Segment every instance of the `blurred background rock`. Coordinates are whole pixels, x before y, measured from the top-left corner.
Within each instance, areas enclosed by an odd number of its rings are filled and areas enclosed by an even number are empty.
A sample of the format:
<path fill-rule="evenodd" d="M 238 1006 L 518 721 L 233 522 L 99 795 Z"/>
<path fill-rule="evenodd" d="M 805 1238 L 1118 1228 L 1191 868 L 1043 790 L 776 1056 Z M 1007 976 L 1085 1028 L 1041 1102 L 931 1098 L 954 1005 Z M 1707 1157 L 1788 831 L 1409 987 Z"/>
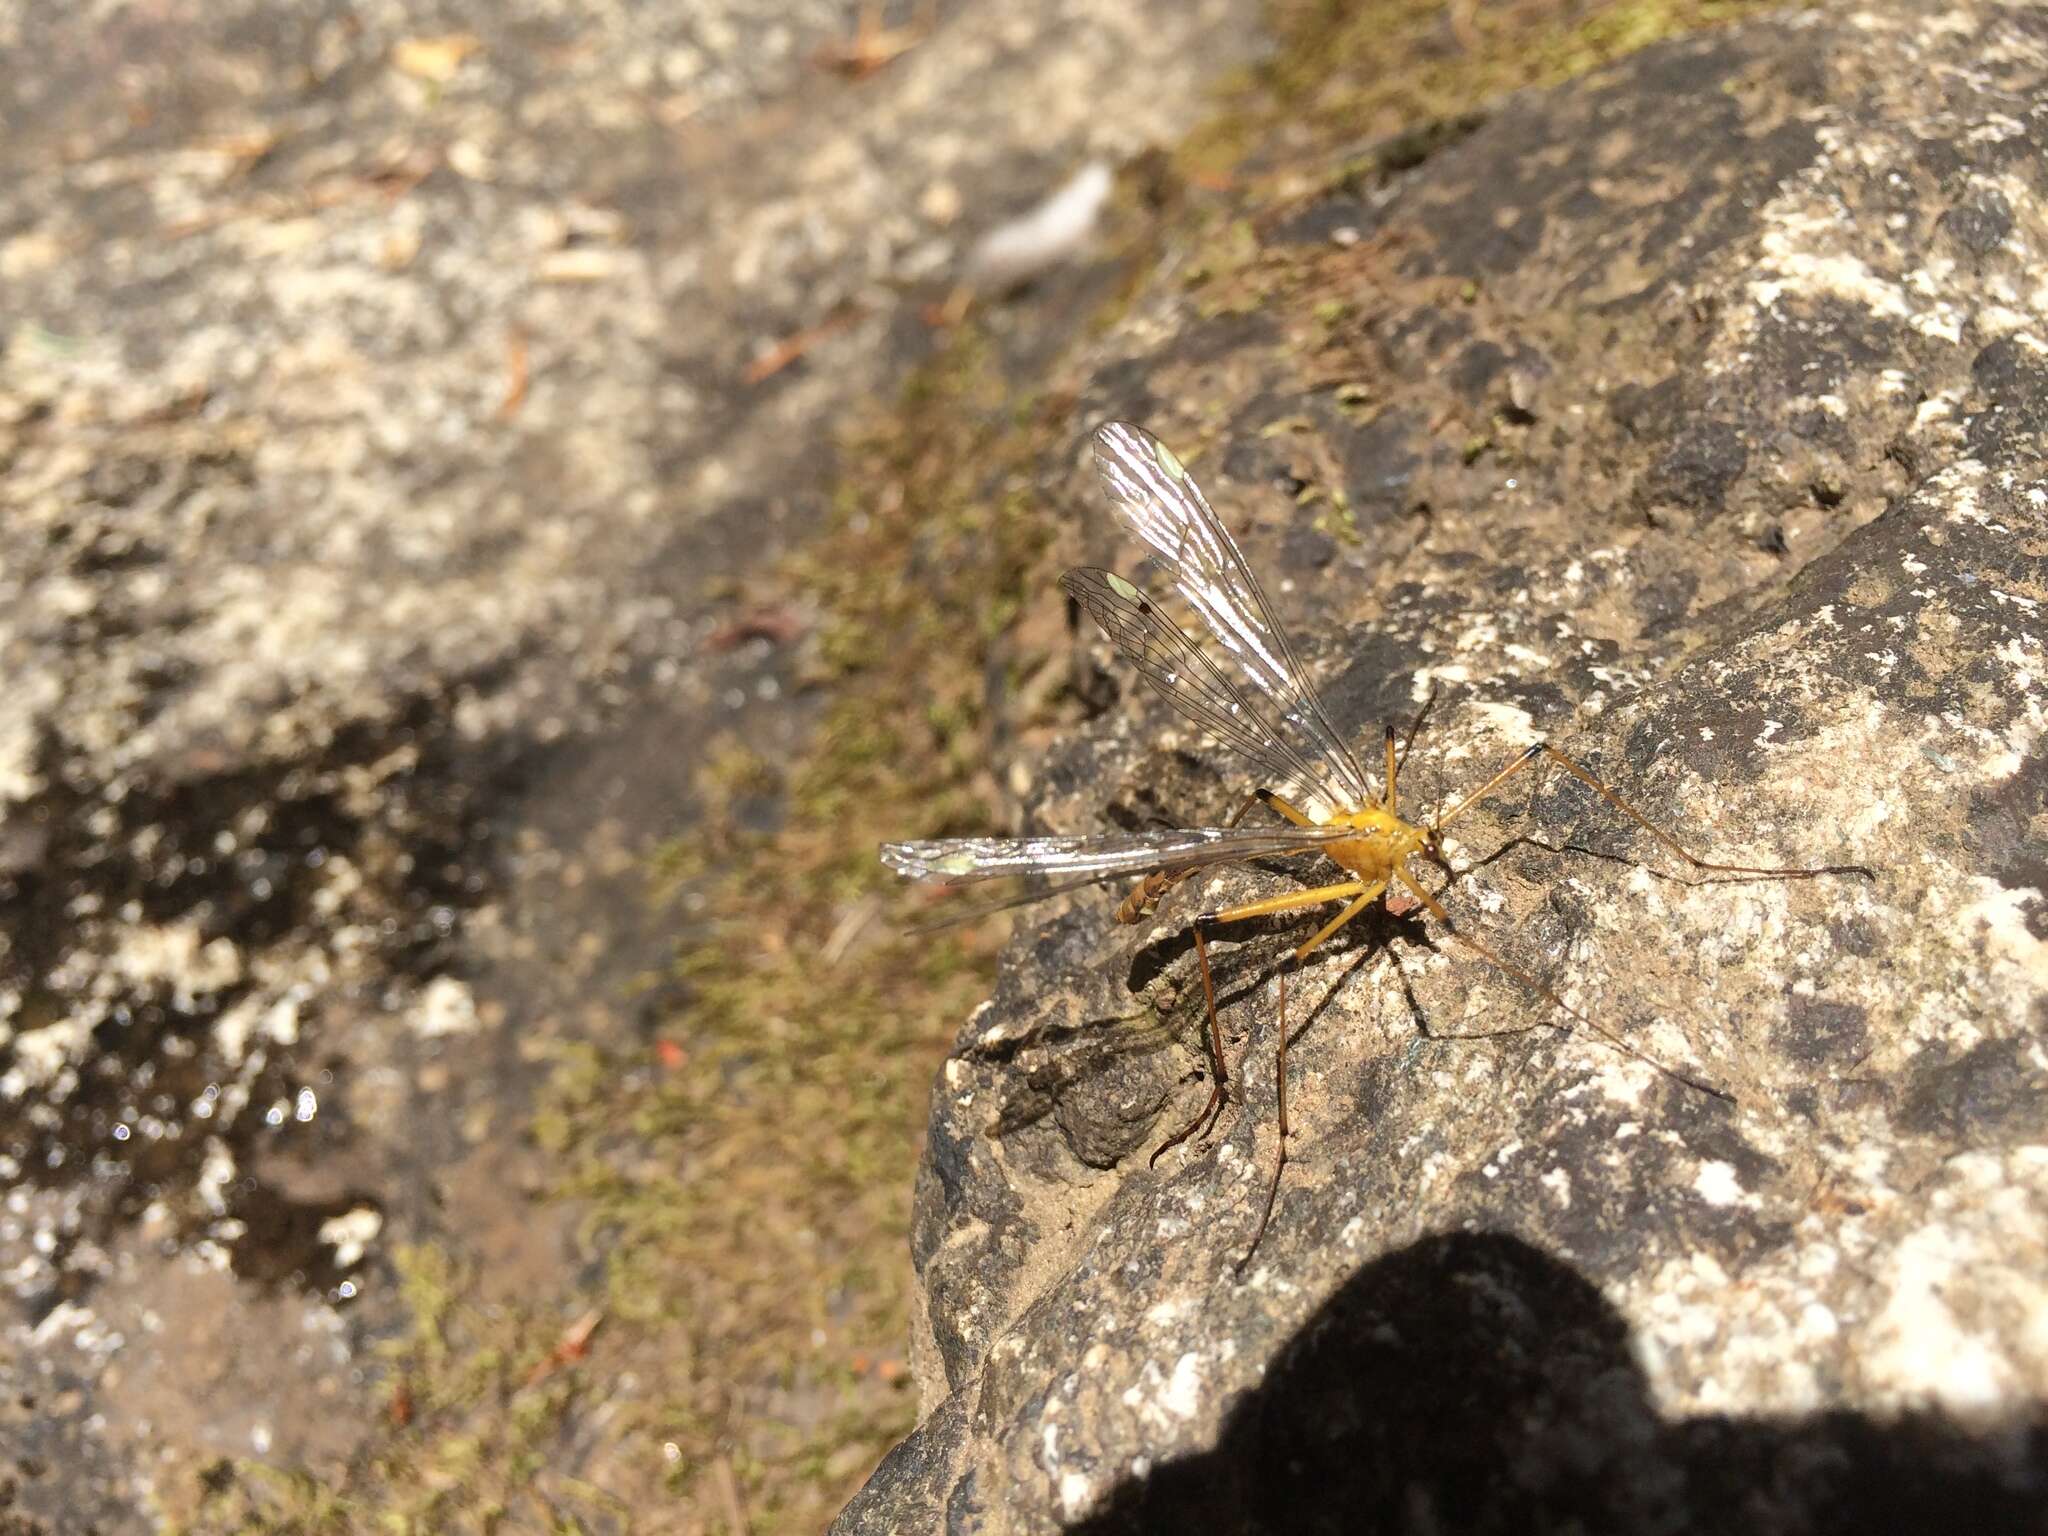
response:
<path fill-rule="evenodd" d="M 842 440 L 950 340 L 921 310 L 944 305 L 974 246 L 1083 168 L 1171 141 L 1212 108 L 1203 82 L 1258 52 L 1254 6 L 1070 6 L 197 4 L 13 7 L 0 21 L 0 279 L 6 295 L 0 405 L 0 1166 L 6 1177 L 0 1436 L 10 1511 L 58 1530 L 413 1520 L 423 1530 L 574 1518 L 653 1529 L 815 1529 L 908 1421 L 904 1228 L 913 1151 L 943 1031 L 905 1007 L 901 1034 L 817 1044 L 877 873 L 799 869 L 775 850 L 834 676 L 861 629 L 796 561 L 829 527 Z M 721 874 L 757 859 L 794 889 L 764 913 L 725 911 Z M 1080 296 L 1055 323 L 1017 318 L 1038 347 L 1076 320 Z M 834 1113 L 805 1102 L 783 1073 L 808 1073 Z"/>

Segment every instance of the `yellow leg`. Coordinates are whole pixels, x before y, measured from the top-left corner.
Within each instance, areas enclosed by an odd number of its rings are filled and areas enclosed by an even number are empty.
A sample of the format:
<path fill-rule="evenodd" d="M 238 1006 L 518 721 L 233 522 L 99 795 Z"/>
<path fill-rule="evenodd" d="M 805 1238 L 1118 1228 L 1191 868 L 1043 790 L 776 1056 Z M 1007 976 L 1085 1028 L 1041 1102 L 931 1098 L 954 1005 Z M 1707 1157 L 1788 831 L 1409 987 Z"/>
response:
<path fill-rule="evenodd" d="M 1220 1112 L 1224 1094 L 1225 1074 L 1213 983 L 1203 931 L 1206 926 L 1249 920 L 1343 900 L 1345 905 L 1340 912 L 1294 951 L 1293 960 L 1298 964 L 1383 894 L 1388 882 L 1351 880 L 1282 894 L 1198 915 L 1193 927 L 1208 1016 L 1210 1052 L 1214 1066 L 1211 1092 L 1201 1111 L 1181 1130 L 1151 1153 L 1150 1163 L 1212 1123 Z M 1280 974 L 1281 987 L 1275 1072 L 1279 1143 L 1274 1172 L 1258 1225 L 1238 1269 L 1249 1263 L 1269 1223 L 1286 1160 L 1287 1120 L 1286 1089 L 1287 1024 L 1286 1017 L 1286 972 Z M 1311 824 L 1307 817 L 1275 795 L 1263 790 L 1258 797 L 1282 814 L 1303 825 Z"/>
<path fill-rule="evenodd" d="M 1315 825 L 1312 819 L 1269 789 L 1262 789 L 1255 792 L 1254 797 L 1288 820 L 1298 825 L 1307 826 Z"/>
<path fill-rule="evenodd" d="M 1365 882 L 1354 879 L 1325 886 L 1282 893 L 1275 896 L 1203 914 L 1196 919 L 1197 923 L 1224 924 L 1325 904 L 1334 900 L 1353 898 L 1368 887 Z"/>
<path fill-rule="evenodd" d="M 1204 923 L 1233 921 L 1314 905 L 1353 894 L 1358 888 L 1356 881 L 1288 895 L 1197 917 L 1192 928 L 1205 995 L 1212 1074 L 1211 1094 L 1200 1112 L 1179 1131 L 1155 1147 L 1147 1163 L 1151 1167 L 1166 1152 L 1207 1128 L 1221 1112 L 1227 1081 L 1211 971 L 1203 931 Z M 1133 890 L 1116 912 L 1116 922 L 1133 923 L 1170 889 L 1195 871 L 1149 877 Z M 1263 803 L 1288 820 L 1302 826 L 1314 825 L 1310 818 L 1269 789 L 1259 789 L 1240 806 L 1225 825 L 1235 826 L 1255 803 Z"/>
<path fill-rule="evenodd" d="M 1226 1076 L 1214 996 L 1214 984 L 1207 957 L 1204 929 L 1208 925 L 1234 922 L 1322 904 L 1342 898 L 1354 898 L 1367 888 L 1363 883 L 1355 880 L 1324 887 L 1297 891 L 1197 916 L 1193 925 L 1198 963 L 1204 986 L 1213 1069 L 1211 1095 L 1201 1112 L 1178 1132 L 1155 1148 L 1148 1161 L 1152 1166 L 1169 1149 L 1184 1142 L 1220 1111 Z"/>
<path fill-rule="evenodd" d="M 1354 918 L 1385 890 L 1387 882 L 1381 879 L 1367 887 L 1316 934 L 1295 950 L 1296 961 L 1304 959 Z"/>
<path fill-rule="evenodd" d="M 1286 1004 L 1286 973 L 1283 969 L 1280 978 L 1280 996 L 1275 1068 L 1278 1138 L 1276 1160 L 1259 1222 L 1249 1245 L 1237 1268 L 1241 1272 L 1254 1255 L 1270 1220 L 1287 1157 L 1288 1123 L 1286 1066 L 1289 1041 Z M 1386 889 L 1387 881 L 1381 880 L 1367 885 L 1327 924 L 1295 950 L 1293 958 L 1297 964 L 1358 915 Z"/>
<path fill-rule="evenodd" d="M 1544 742 L 1533 745 L 1481 787 L 1464 798 L 1429 829 L 1439 835 L 1446 826 L 1540 759 L 1547 759 L 1587 785 L 1668 849 L 1698 871 L 1770 878 L 1809 878 L 1825 875 L 1858 874 L 1874 880 L 1873 872 L 1864 866 L 1770 867 L 1745 866 L 1708 861 L 1695 856 L 1581 765 Z"/>

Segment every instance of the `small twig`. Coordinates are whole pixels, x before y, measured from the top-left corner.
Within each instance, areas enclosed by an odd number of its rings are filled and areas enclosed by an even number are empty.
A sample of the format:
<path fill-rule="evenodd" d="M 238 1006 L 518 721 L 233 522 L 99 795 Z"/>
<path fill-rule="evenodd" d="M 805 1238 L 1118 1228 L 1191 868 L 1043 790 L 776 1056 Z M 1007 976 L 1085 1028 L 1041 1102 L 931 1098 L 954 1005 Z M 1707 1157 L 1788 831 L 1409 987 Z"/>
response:
<path fill-rule="evenodd" d="M 566 1329 L 552 1350 L 529 1373 L 521 1387 L 532 1387 L 566 1366 L 582 1360 L 588 1353 L 589 1340 L 601 1323 L 604 1313 L 594 1309 L 582 1315 Z"/>
<path fill-rule="evenodd" d="M 782 371 L 801 358 L 814 346 L 851 324 L 861 313 L 855 305 L 843 304 L 818 323 L 787 336 L 756 358 L 743 373 L 743 382 L 749 386 L 756 385 Z"/>
<path fill-rule="evenodd" d="M 509 331 L 507 343 L 507 386 L 496 413 L 497 418 L 504 421 L 516 414 L 526 397 L 530 380 L 529 350 L 526 338 L 522 330 L 515 326 Z"/>
<path fill-rule="evenodd" d="M 828 44 L 817 51 L 813 61 L 820 67 L 834 71 L 856 81 L 875 73 L 920 43 L 933 28 L 935 6 L 921 3 L 912 22 L 900 27 L 885 27 L 882 23 L 882 6 L 878 0 L 870 0 L 862 8 L 852 40 Z"/>

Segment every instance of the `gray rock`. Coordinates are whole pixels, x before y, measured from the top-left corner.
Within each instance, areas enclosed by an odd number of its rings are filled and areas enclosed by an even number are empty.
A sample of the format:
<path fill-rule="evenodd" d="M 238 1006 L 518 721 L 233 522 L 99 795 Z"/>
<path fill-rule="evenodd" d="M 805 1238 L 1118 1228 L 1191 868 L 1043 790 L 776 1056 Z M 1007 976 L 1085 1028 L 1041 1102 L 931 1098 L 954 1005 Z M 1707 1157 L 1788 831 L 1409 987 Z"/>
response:
<path fill-rule="evenodd" d="M 1238 1274 L 1274 1156 L 1275 930 L 1224 933 L 1213 946 L 1240 1096 L 1210 1140 L 1145 1158 L 1202 1100 L 1187 915 L 1283 886 L 1282 871 L 1235 871 L 1188 883 L 1149 928 L 1114 929 L 1102 898 L 1074 899 L 1014 944 L 994 999 L 965 1026 L 935 1092 L 913 1244 L 927 1308 L 917 1353 L 928 1416 L 841 1517 L 841 1531 L 2042 1529 L 2048 1502 L 2048 697 L 2042 604 L 2048 601 L 2048 206 L 2048 15 L 2027 6 L 1833 7 L 1669 44 L 1563 89 L 1516 98 L 1366 205 L 1253 210 L 1301 260 L 1288 277 L 1353 306 L 1322 352 L 1293 301 L 1218 320 L 1173 261 L 1106 346 L 1077 417 L 1137 416 L 1178 449 L 1226 515 L 1359 741 L 1441 691 L 1401 780 L 1410 816 L 1449 803 L 1538 735 L 1558 742 L 1709 860 L 1870 866 L 1875 878 L 1686 883 L 1652 843 L 1569 778 L 1519 783 L 1459 827 L 1452 915 L 1620 1036 L 1733 1094 L 1727 1104 L 1582 1032 L 1412 918 L 1369 917 L 1309 960 L 1290 988 L 1292 1156 L 1264 1244 Z M 1200 743 L 1150 697 L 1132 697 L 1043 767 L 1034 818 L 1050 831 L 1106 826 Z M 1078 452 L 1064 488 L 1095 530 L 1090 557 L 1123 559 Z M 1242 777 L 1224 764 L 1214 788 L 1165 792 L 1187 821 L 1227 810 Z M 1321 390 L 1334 354 L 1378 412 Z"/>

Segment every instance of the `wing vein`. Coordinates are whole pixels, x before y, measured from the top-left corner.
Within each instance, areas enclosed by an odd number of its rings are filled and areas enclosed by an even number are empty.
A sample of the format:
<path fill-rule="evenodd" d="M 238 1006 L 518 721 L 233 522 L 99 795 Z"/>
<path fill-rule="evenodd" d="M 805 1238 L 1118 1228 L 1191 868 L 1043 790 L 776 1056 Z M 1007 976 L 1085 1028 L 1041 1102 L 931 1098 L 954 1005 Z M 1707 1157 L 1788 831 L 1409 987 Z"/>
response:
<path fill-rule="evenodd" d="M 946 885 L 963 885 L 1009 876 L 1084 877 L 1091 881 L 1104 881 L 1127 875 L 1188 871 L 1219 864 L 1302 850 L 1361 835 L 1355 828 L 1286 826 L 1269 828 L 1204 828 L 1023 838 L 956 838 L 884 844 L 880 854 L 885 865 L 910 878 Z"/>
<path fill-rule="evenodd" d="M 1279 732 L 1248 694 L 1219 669 L 1205 651 L 1133 584 L 1107 571 L 1078 567 L 1063 574 L 1059 585 L 1088 612 L 1119 651 L 1160 694 L 1276 780 L 1319 781 L 1318 765 Z"/>
<path fill-rule="evenodd" d="M 1253 689 L 1277 709 L 1276 720 L 1254 713 L 1266 735 L 1284 750 L 1296 778 L 1320 800 L 1324 811 L 1355 809 L 1373 799 L 1369 780 L 1329 717 L 1234 539 L 1176 458 L 1150 433 L 1129 423 L 1111 422 L 1097 432 L 1094 450 L 1102 482 L 1121 525 L 1166 568 L 1175 591 L 1186 601 Z"/>

